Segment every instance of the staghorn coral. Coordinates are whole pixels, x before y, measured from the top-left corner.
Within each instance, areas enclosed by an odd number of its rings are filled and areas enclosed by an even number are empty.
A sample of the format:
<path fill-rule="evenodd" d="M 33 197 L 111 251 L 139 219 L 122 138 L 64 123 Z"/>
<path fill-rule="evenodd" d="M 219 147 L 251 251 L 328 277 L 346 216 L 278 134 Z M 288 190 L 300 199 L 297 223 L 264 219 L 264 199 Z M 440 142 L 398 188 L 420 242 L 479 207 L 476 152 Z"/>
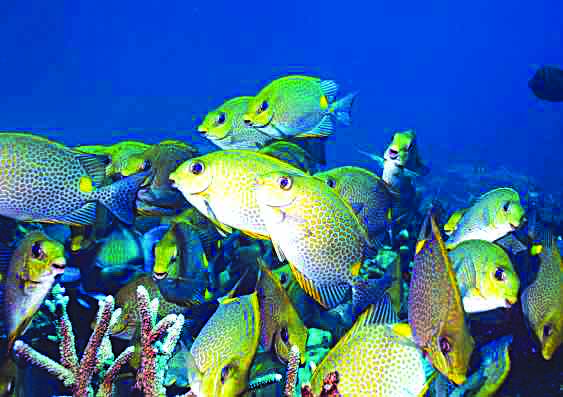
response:
<path fill-rule="evenodd" d="M 300 350 L 296 345 L 292 345 L 289 355 L 288 360 L 286 375 L 286 381 L 284 393 L 284 397 L 293 397 L 295 392 L 295 388 L 297 383 L 297 377 L 299 368 L 300 360 Z"/>
<path fill-rule="evenodd" d="M 324 379 L 322 388 L 318 397 L 342 397 L 338 390 L 339 376 L 338 372 L 335 371 L 328 374 Z M 309 385 L 304 385 L 301 390 L 301 397 L 316 397 Z"/>
<path fill-rule="evenodd" d="M 95 329 L 90 338 L 80 361 L 77 355 L 72 325 L 67 312 L 68 297 L 62 295 L 63 289 L 57 286 L 53 290 L 54 302 L 47 302 L 53 312 L 58 311 L 60 315 L 57 321 L 57 334 L 60 341 L 59 349 L 62 363 L 58 363 L 37 351 L 19 339 L 14 345 L 14 351 L 16 355 L 33 364 L 43 368 L 63 382 L 65 386 L 71 390 L 74 397 L 88 397 L 92 396 L 103 397 L 111 397 L 113 390 L 113 382 L 122 366 L 127 363 L 134 351 L 133 347 L 126 348 L 115 360 L 111 347 L 108 330 L 119 318 L 121 312 L 120 308 L 114 311 L 114 301 L 112 296 L 108 296 L 105 300 L 100 302 Z M 96 394 L 91 384 L 93 375 L 97 375 L 101 380 Z"/>
<path fill-rule="evenodd" d="M 175 347 L 181 332 L 184 323 L 184 319 L 183 315 L 169 314 L 156 324 L 159 300 L 155 298 L 151 302 L 147 291 L 142 285 L 137 288 L 137 305 L 138 317 L 141 323 L 141 341 L 141 364 L 136 379 L 137 379 L 135 387 L 143 392 L 146 397 L 166 396 L 166 390 L 163 384 L 167 364 Z"/>

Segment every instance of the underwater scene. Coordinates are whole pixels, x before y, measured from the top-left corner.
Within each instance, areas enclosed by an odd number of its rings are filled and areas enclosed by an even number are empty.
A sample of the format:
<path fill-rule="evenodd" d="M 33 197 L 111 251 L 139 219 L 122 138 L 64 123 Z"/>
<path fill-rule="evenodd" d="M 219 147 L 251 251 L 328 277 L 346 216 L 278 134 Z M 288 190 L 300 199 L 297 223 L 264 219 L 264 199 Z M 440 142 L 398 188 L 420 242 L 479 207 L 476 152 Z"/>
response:
<path fill-rule="evenodd" d="M 557 1 L 521 2 L 359 2 L 314 1 L 260 2 L 34 1 L 4 3 L 0 9 L 0 82 L 4 99 L 0 104 L 0 397 L 143 397 L 510 397 L 563 396 L 563 177 L 560 154 L 563 140 L 563 2 Z"/>

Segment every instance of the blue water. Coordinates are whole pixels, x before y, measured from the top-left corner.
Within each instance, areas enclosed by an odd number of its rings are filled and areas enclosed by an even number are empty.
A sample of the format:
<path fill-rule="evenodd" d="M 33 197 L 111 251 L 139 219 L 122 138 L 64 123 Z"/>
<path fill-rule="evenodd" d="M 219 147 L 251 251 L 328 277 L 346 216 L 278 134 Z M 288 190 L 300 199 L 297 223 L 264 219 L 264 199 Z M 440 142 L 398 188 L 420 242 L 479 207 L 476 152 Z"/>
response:
<path fill-rule="evenodd" d="M 360 96 L 355 105 L 353 127 L 339 129 L 328 145 L 329 163 L 336 165 L 347 163 L 368 164 L 354 150 L 361 146 L 381 153 L 393 129 L 416 128 L 423 155 L 431 161 L 434 168 L 443 168 L 455 161 L 477 161 L 489 165 L 503 164 L 536 177 L 555 187 L 562 184 L 559 155 L 563 131 L 563 104 L 538 101 L 526 85 L 537 64 L 562 65 L 563 1 L 514 2 L 477 0 L 462 5 L 449 1 L 375 1 L 371 4 L 361 1 L 223 1 L 207 2 L 85 1 L 52 1 L 4 2 L 0 8 L 0 83 L 3 98 L 0 102 L 0 129 L 5 130 L 26 130 L 44 134 L 72 145 L 113 142 L 128 136 L 151 142 L 175 137 L 205 145 L 194 129 L 206 112 L 234 95 L 253 95 L 268 81 L 289 73 L 303 73 L 337 80 L 344 91 L 361 90 Z"/>

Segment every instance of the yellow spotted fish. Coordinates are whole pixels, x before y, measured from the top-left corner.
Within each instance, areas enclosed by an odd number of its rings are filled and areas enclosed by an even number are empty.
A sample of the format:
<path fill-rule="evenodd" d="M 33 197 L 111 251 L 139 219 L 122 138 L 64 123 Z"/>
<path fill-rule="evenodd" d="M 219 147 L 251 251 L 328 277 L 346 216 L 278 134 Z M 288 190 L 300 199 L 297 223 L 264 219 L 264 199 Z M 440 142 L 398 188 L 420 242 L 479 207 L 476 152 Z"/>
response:
<path fill-rule="evenodd" d="M 93 224 L 96 219 L 96 206 L 98 202 L 104 205 L 118 218 L 125 223 L 133 224 L 133 207 L 135 196 L 147 174 L 142 174 L 124 179 L 107 186 L 101 186 L 105 176 L 105 164 L 104 159 L 94 155 L 80 153 L 48 139 L 30 134 L 2 132 L 0 136 L 0 215 L 23 221 L 46 222 L 79 225 Z"/>
<path fill-rule="evenodd" d="M 493 310 L 500 307 L 508 308 L 517 302 L 520 280 L 506 252 L 497 245 L 483 240 L 466 240 L 448 253 L 454 270 L 462 298 L 465 312 L 472 313 Z"/>
<path fill-rule="evenodd" d="M 244 119 L 245 124 L 253 127 L 275 138 L 300 137 L 319 137 L 332 135 L 336 121 L 346 125 L 350 124 L 350 111 L 357 93 L 353 93 L 337 100 L 338 84 L 334 81 L 305 76 L 293 75 L 276 79 L 263 88 L 257 95 L 250 100 Z"/>
<path fill-rule="evenodd" d="M 543 248 L 539 254 L 540 262 L 538 273 L 534 282 L 525 289 L 521 298 L 523 311 L 534 333 L 540 342 L 542 355 L 545 360 L 550 360 L 561 344 L 563 336 L 563 265 L 558 247 L 552 235 L 548 233 L 542 242 Z"/>
<path fill-rule="evenodd" d="M 125 176 L 128 176 L 132 174 L 127 170 L 138 167 L 131 164 L 136 155 L 140 155 L 150 148 L 150 145 L 136 141 L 123 141 L 110 146 L 94 145 L 88 145 L 76 147 L 76 150 L 85 153 L 108 156 L 111 158 L 111 163 L 106 166 L 106 176 L 112 176 L 118 174 Z"/>
<path fill-rule="evenodd" d="M 514 189 L 505 187 L 492 190 L 484 194 L 466 211 L 463 214 L 446 242 L 446 248 L 452 249 L 463 241 L 477 239 L 493 242 L 503 237 L 520 226 L 525 212 L 522 206 L 519 195 Z"/>
<path fill-rule="evenodd" d="M 253 237 L 268 239 L 268 233 L 257 204 L 254 192 L 255 180 L 259 175 L 277 170 L 300 174 L 304 173 L 293 166 L 270 156 L 252 151 L 240 150 L 227 150 L 213 152 L 190 160 L 184 163 L 170 175 L 171 179 L 187 200 L 191 204 L 215 224 L 224 233 L 230 233 L 234 227 Z"/>
<path fill-rule="evenodd" d="M 198 132 L 222 149 L 235 149 L 256 150 L 272 140 L 270 136 L 253 127 L 246 125 L 243 120 L 244 114 L 252 97 L 246 96 L 241 96 L 229 100 L 216 109 L 208 113 L 204 120 L 198 128 Z"/>
<path fill-rule="evenodd" d="M 348 204 L 322 180 L 315 177 L 278 171 L 263 175 L 257 179 L 256 198 L 260 208 L 260 212 L 279 258 L 287 258 L 296 279 L 305 292 L 325 308 L 332 308 L 343 302 L 351 292 L 354 305 L 359 313 L 362 309 L 362 303 L 371 287 L 358 277 L 365 250 L 368 246 L 368 238 L 364 227 L 357 218 Z M 374 292 L 377 290 L 374 282 Z"/>
<path fill-rule="evenodd" d="M 428 358 L 436 369 L 456 384 L 461 384 L 465 382 L 468 365 L 474 346 L 474 341 L 468 329 L 457 280 L 438 227 L 433 216 L 429 214 L 425 221 L 417 244 L 408 300 L 408 320 L 413 332 L 414 341 Z"/>
<path fill-rule="evenodd" d="M 5 282 L 2 286 L 4 297 L 2 312 L 5 319 L 9 348 L 13 344 L 14 340 L 25 331 L 33 316 L 39 308 L 52 286 L 56 276 L 63 273 L 66 265 L 64 246 L 59 242 L 38 231 L 28 233 L 19 244 L 11 257 Z"/>
<path fill-rule="evenodd" d="M 260 274 L 256 288 L 258 294 L 261 316 L 261 335 L 260 342 L 265 351 L 273 351 L 282 362 L 287 362 L 289 357 L 292 346 L 297 346 L 301 354 L 301 362 L 304 362 L 306 349 L 307 335 L 307 329 L 278 279 L 267 266 L 263 260 L 259 257 L 258 261 Z"/>
<path fill-rule="evenodd" d="M 186 364 L 189 382 L 192 391 L 199 397 L 233 397 L 241 395 L 248 385 L 248 379 L 250 368 L 258 347 L 260 332 L 260 313 L 257 292 L 235 298 L 226 298 L 221 301 L 218 308 L 199 333 L 186 357 Z"/>
<path fill-rule="evenodd" d="M 425 391 L 434 371 L 423 357 L 410 338 L 410 329 L 408 325 L 399 323 L 395 313 L 381 315 L 381 305 L 371 305 L 356 320 L 352 327 L 331 350 L 315 370 L 310 382 L 313 390 L 321 390 L 325 376 L 333 371 L 338 371 L 339 377 L 338 390 L 342 396 L 353 397 L 404 397 L 419 396 Z"/>

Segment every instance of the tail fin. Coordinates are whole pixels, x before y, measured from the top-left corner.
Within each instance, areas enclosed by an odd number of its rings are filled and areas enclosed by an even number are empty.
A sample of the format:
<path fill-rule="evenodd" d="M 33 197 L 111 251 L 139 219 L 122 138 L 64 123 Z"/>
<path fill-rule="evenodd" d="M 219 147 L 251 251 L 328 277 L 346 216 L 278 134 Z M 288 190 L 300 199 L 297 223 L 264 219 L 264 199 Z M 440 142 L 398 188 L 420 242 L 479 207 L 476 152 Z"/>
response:
<path fill-rule="evenodd" d="M 351 125 L 351 109 L 354 102 L 359 92 L 354 92 L 349 94 L 342 98 L 331 104 L 329 111 L 333 114 L 337 121 L 345 125 Z"/>
<path fill-rule="evenodd" d="M 93 198 L 98 201 L 106 207 L 121 221 L 126 224 L 131 225 L 134 221 L 134 205 L 137 193 L 146 178 L 149 174 L 148 170 L 147 172 L 136 174 L 118 181 L 95 192 Z"/>

